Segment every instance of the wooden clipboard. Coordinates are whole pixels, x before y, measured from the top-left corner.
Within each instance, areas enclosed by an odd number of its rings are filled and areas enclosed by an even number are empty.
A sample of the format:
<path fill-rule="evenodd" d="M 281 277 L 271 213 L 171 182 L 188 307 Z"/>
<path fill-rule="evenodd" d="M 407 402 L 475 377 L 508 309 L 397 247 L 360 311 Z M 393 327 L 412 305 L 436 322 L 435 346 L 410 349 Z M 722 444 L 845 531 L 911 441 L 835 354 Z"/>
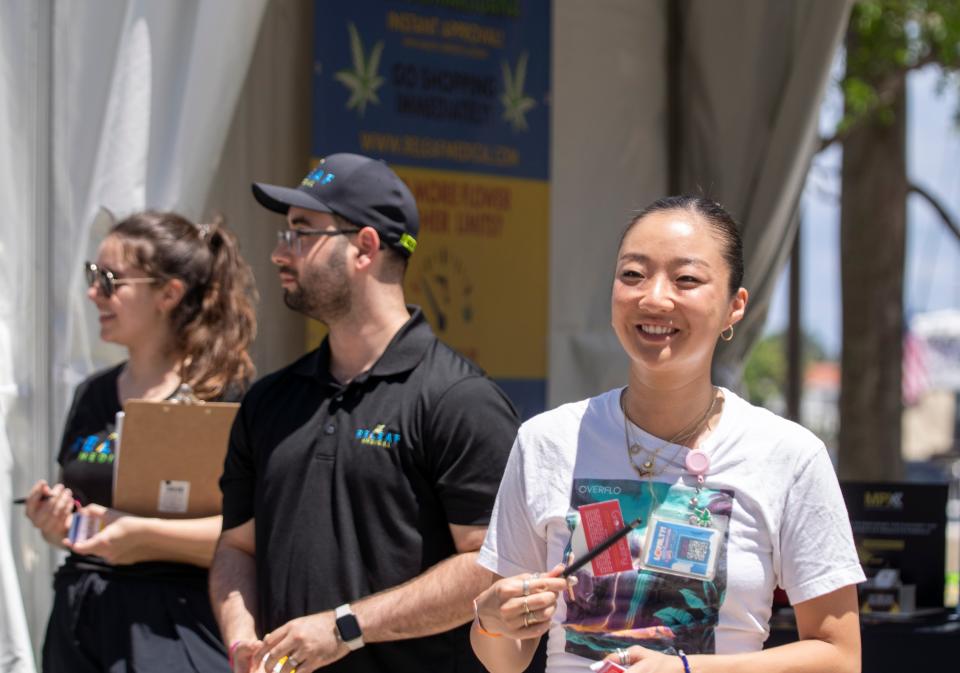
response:
<path fill-rule="evenodd" d="M 124 406 L 122 421 L 118 423 L 119 437 L 114 469 L 113 505 L 115 509 L 136 515 L 166 518 L 195 518 L 221 514 L 222 499 L 218 483 L 222 470 L 232 423 L 239 407 L 238 403 L 217 403 L 187 404 L 129 399 Z"/>

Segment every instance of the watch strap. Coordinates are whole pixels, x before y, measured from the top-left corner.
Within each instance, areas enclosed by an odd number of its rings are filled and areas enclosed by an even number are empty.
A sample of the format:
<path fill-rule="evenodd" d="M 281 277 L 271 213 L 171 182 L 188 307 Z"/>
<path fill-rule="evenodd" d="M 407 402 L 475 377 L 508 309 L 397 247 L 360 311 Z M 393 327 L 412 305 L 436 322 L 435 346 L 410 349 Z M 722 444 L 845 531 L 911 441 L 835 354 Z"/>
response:
<path fill-rule="evenodd" d="M 349 604 L 344 604 L 336 608 L 335 613 L 335 626 L 338 637 L 351 651 L 357 650 L 364 646 L 363 636 L 358 622 Z"/>

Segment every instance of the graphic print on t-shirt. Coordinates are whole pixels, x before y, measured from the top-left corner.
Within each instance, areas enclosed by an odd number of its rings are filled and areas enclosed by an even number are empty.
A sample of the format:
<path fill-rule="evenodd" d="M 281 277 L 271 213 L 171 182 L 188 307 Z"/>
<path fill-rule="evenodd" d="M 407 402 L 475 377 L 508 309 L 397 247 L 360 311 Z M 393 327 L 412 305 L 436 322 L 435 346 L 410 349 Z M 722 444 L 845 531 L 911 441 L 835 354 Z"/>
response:
<path fill-rule="evenodd" d="M 100 432 L 95 434 L 77 436 L 68 448 L 68 457 L 82 462 L 103 464 L 108 463 L 112 464 L 115 459 L 115 448 L 118 435 L 112 424 Z"/>
<path fill-rule="evenodd" d="M 733 492 L 705 489 L 698 494 L 694 488 L 679 484 L 617 480 L 574 479 L 567 522 L 572 536 L 565 550 L 565 559 L 586 553 L 586 545 L 578 507 L 613 500 L 618 501 L 624 521 L 642 518 L 642 525 L 627 536 L 633 569 L 594 577 L 591 563 L 577 572 L 578 583 L 565 595 L 566 615 L 563 625 L 566 638 L 566 651 L 590 659 L 600 659 L 616 649 L 637 645 L 672 654 L 681 649 L 688 653 L 714 653 L 716 627 L 726 588 L 727 564 L 727 526 L 734 499 Z M 642 567 L 645 540 L 652 517 L 687 522 L 691 513 L 689 501 L 695 494 L 699 508 L 708 509 L 715 525 L 724 532 L 717 537 L 717 554 L 713 579 L 707 580 L 651 571 Z"/>

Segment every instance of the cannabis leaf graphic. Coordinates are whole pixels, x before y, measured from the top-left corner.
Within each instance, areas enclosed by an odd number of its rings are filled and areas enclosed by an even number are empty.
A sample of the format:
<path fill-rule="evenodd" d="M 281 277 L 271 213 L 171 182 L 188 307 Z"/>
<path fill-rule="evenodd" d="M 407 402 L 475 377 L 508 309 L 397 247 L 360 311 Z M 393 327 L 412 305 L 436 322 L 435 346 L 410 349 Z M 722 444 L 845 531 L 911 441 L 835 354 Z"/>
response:
<path fill-rule="evenodd" d="M 522 52 L 517 62 L 516 71 L 512 73 L 509 62 L 503 60 L 501 64 L 505 90 L 500 99 L 504 106 L 502 118 L 510 123 L 515 131 L 524 131 L 529 128 L 524 115 L 537 105 L 533 98 L 525 95 L 523 91 L 525 83 L 528 56 L 528 52 Z"/>
<path fill-rule="evenodd" d="M 353 66 L 352 70 L 346 69 L 338 71 L 334 76 L 336 80 L 342 83 L 351 93 L 346 105 L 347 110 L 356 108 L 360 116 L 364 115 L 367 104 L 380 104 L 376 91 L 386 81 L 377 72 L 384 45 L 384 41 L 378 41 L 373 47 L 368 58 L 366 57 L 364 47 L 360 36 L 353 22 L 348 22 Z"/>

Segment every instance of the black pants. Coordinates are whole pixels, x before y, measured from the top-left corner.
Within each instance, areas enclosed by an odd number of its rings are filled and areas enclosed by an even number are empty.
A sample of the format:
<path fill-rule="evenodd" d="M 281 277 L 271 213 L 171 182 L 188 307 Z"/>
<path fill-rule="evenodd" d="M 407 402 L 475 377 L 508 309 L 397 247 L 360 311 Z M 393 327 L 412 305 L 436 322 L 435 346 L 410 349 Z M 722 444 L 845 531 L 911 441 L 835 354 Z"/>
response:
<path fill-rule="evenodd" d="M 205 583 L 201 582 L 103 575 L 95 572 L 59 573 L 54 580 L 55 597 L 43 647 L 42 673 L 168 673 L 173 672 L 230 673 L 225 651 L 210 607 Z"/>

